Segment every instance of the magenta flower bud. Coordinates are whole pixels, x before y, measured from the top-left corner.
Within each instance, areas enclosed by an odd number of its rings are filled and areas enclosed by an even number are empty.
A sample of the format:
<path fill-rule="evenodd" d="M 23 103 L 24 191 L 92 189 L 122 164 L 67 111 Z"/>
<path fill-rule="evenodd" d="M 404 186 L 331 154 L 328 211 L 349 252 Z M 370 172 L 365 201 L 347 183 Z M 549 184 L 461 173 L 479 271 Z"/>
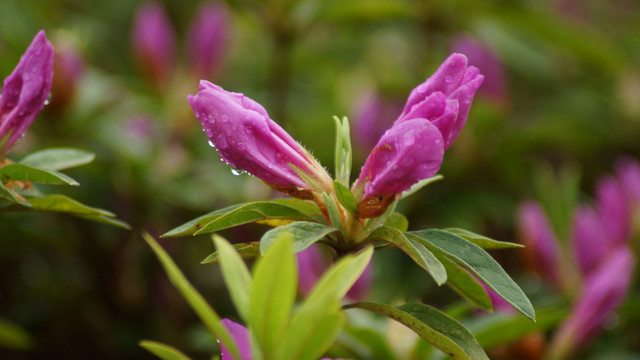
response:
<path fill-rule="evenodd" d="M 396 122 L 401 122 L 418 118 L 425 119 L 433 123 L 441 131 L 445 150 L 454 142 L 466 122 L 474 94 L 483 82 L 483 76 L 479 74 L 477 67 L 469 66 L 466 56 L 455 52 L 447 59 L 432 76 L 413 90 L 410 95 L 402 113 Z"/>
<path fill-rule="evenodd" d="M 248 330 L 242 325 L 234 322 L 228 319 L 221 319 L 221 322 L 229 332 L 237 347 L 241 358 L 238 360 L 251 360 L 252 356 L 250 339 Z M 222 341 L 218 340 L 220 342 L 221 354 L 222 359 L 235 359 Z"/>
<path fill-rule="evenodd" d="M 329 267 L 329 264 L 318 245 L 313 245 L 308 248 L 296 254 L 298 267 L 298 288 L 300 293 L 305 296 L 309 294 L 315 285 Z M 372 280 L 372 262 L 369 262 L 364 271 L 349 290 L 345 296 L 354 301 L 363 301 L 371 288 Z"/>
<path fill-rule="evenodd" d="M 616 173 L 621 183 L 625 193 L 633 206 L 638 210 L 640 210 L 640 164 L 635 160 L 629 157 L 623 157 L 616 162 Z"/>
<path fill-rule="evenodd" d="M 222 157 L 224 161 L 259 178 L 269 185 L 279 190 L 288 192 L 294 197 L 297 190 L 309 188 L 290 165 L 294 165 L 331 189 L 331 179 L 326 172 L 309 153 L 276 123 L 270 119 L 265 109 L 258 103 L 240 93 L 228 92 L 218 86 L 206 81 L 201 81 L 199 91 L 196 95 L 190 95 L 188 98 L 196 116 L 201 122 L 205 132 Z"/>
<path fill-rule="evenodd" d="M 492 49 L 486 45 L 481 43 L 469 36 L 461 36 L 454 39 L 452 46 L 454 51 L 466 54 L 470 63 L 472 63 L 481 71 L 484 76 L 484 80 L 478 91 L 479 94 L 483 94 L 497 104 L 503 104 L 507 102 L 507 94 L 504 68 L 498 57 Z"/>
<path fill-rule="evenodd" d="M 190 26 L 186 38 L 186 53 L 190 65 L 188 69 L 198 78 L 207 78 L 216 73 L 219 69 L 223 60 L 227 54 L 227 45 L 230 15 L 226 6 L 222 3 L 210 3 L 201 5 L 197 12 L 197 16 Z"/>
<path fill-rule="evenodd" d="M 518 210 L 518 230 L 522 241 L 526 248 L 525 250 L 535 270 L 542 275 L 549 277 L 553 283 L 559 284 L 559 275 L 558 270 L 560 253 L 557 241 L 548 219 L 541 207 L 535 201 L 527 201 L 520 206 Z"/>
<path fill-rule="evenodd" d="M 630 239 L 632 230 L 631 221 L 631 215 L 626 195 L 620 183 L 614 177 L 608 176 L 599 180 L 596 187 L 596 210 L 601 220 L 603 226 L 611 242 L 609 246 L 624 244 Z"/>
<path fill-rule="evenodd" d="M 585 279 L 582 291 L 571 315 L 562 325 L 555 336 L 552 351 L 559 355 L 566 354 L 579 347 L 587 344 L 602 330 L 602 325 L 609 315 L 613 311 L 622 303 L 626 296 L 630 285 L 634 264 L 633 254 L 627 247 L 621 246 L 611 253 L 598 269 Z"/>
<path fill-rule="evenodd" d="M 11 75 L 5 78 L 0 99 L 0 155 L 4 154 L 17 140 L 21 138 L 46 104 L 52 86 L 54 55 L 54 49 L 47 39 L 44 31 L 40 31 L 35 37 Z"/>
<path fill-rule="evenodd" d="M 161 87 L 167 83 L 174 68 L 175 62 L 175 41 L 171 23 L 161 4 L 154 2 L 142 5 L 137 12 L 132 29 L 132 43 L 134 54 L 144 75 L 148 77 L 155 86 Z"/>
<path fill-rule="evenodd" d="M 597 268 L 606 256 L 610 248 L 611 244 L 608 240 L 609 236 L 604 229 L 600 218 L 596 212 L 588 206 L 584 205 L 579 207 L 574 216 L 573 223 L 573 231 L 572 235 L 574 254 L 583 275 L 587 275 Z"/>

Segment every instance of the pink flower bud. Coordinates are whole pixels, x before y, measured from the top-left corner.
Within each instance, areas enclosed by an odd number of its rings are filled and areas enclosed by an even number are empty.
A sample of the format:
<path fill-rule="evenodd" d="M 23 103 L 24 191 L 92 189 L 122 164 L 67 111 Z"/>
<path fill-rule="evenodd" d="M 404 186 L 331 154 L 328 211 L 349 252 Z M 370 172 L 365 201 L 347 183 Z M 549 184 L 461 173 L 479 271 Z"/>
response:
<path fill-rule="evenodd" d="M 207 78 L 211 76 L 219 69 L 223 60 L 227 54 L 227 45 L 230 15 L 226 6 L 222 3 L 208 3 L 200 6 L 197 12 L 197 16 L 190 26 L 186 38 L 186 53 L 190 65 L 188 69 L 198 78 Z"/>
<path fill-rule="evenodd" d="M 4 154 L 28 129 L 45 105 L 52 86 L 54 55 L 54 49 L 47 39 L 44 31 L 40 31 L 35 37 L 11 75 L 5 78 L 0 99 L 0 155 Z"/>
<path fill-rule="evenodd" d="M 629 199 L 632 205 L 636 210 L 640 210 L 640 165 L 635 159 L 628 157 L 623 157 L 616 162 L 616 172 L 626 195 L 627 199 Z"/>
<path fill-rule="evenodd" d="M 453 42 L 452 47 L 454 51 L 466 54 L 470 63 L 472 63 L 481 71 L 484 76 L 484 81 L 478 91 L 479 94 L 483 94 L 497 104 L 504 104 L 507 100 L 508 95 L 506 87 L 505 74 L 503 66 L 498 57 L 491 48 L 469 36 L 459 36 Z"/>
<path fill-rule="evenodd" d="M 632 230 L 631 223 L 631 215 L 626 195 L 620 183 L 614 177 L 608 176 L 598 180 L 596 191 L 596 210 L 610 241 L 609 246 L 617 245 L 626 243 L 630 239 Z"/>
<path fill-rule="evenodd" d="M 454 142 L 466 122 L 472 101 L 475 93 L 482 83 L 484 78 L 476 67 L 468 66 L 468 60 L 464 54 L 454 53 L 447 59 L 432 76 L 413 90 L 410 95 L 402 113 L 396 122 L 401 122 L 417 118 L 426 119 L 433 123 L 440 131 L 445 143 L 445 150 Z"/>
<path fill-rule="evenodd" d="M 602 326 L 608 315 L 618 307 L 626 297 L 629 287 L 634 265 L 634 258 L 628 247 L 620 246 L 608 256 L 598 269 L 585 279 L 583 288 L 572 313 L 568 320 L 563 323 L 555 336 L 553 346 L 553 352 L 558 355 L 566 354 L 579 347 L 588 344 L 601 330 Z"/>
<path fill-rule="evenodd" d="M 250 339 L 248 330 L 242 325 L 234 322 L 228 319 L 221 319 L 221 322 L 230 334 L 239 352 L 241 358 L 237 360 L 251 360 L 252 356 Z M 230 351 L 229 351 L 224 343 L 220 342 L 221 356 L 224 359 L 234 359 Z"/>
<path fill-rule="evenodd" d="M 558 266 L 560 253 L 557 241 L 546 215 L 540 206 L 535 201 L 527 201 L 520 206 L 518 210 L 518 230 L 523 243 L 526 247 L 526 251 L 535 270 L 542 275 L 549 277 L 552 282 L 559 284 Z"/>
<path fill-rule="evenodd" d="M 308 189 L 309 187 L 296 173 L 290 165 L 294 165 L 322 183 L 331 185 L 331 180 L 326 172 L 308 152 L 277 124 L 270 119 L 265 109 L 258 103 L 240 93 L 228 92 L 218 86 L 206 81 L 201 81 L 199 91 L 196 95 L 190 95 L 188 98 L 196 116 L 201 122 L 205 132 L 222 157 L 224 161 L 259 178 L 279 190 L 290 192 L 299 189 Z"/>
<path fill-rule="evenodd" d="M 161 87 L 165 85 L 169 79 L 174 68 L 175 62 L 175 41 L 171 23 L 161 4 L 154 2 L 142 5 L 137 12 L 132 29 L 132 43 L 134 54 L 144 75 L 157 87 Z"/>
<path fill-rule="evenodd" d="M 610 248 L 610 244 L 609 237 L 602 225 L 602 222 L 594 210 L 588 206 L 582 205 L 577 210 L 573 220 L 573 230 L 572 237 L 575 256 L 582 273 L 585 275 L 589 274 L 598 267 L 607 254 Z"/>

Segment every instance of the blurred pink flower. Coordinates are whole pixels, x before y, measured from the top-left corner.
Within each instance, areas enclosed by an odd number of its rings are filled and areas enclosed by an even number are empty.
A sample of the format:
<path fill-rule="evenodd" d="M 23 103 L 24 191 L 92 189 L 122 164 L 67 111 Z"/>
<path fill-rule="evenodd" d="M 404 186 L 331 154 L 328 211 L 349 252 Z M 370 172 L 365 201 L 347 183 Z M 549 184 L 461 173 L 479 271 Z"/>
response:
<path fill-rule="evenodd" d="M 222 319 L 221 322 L 226 328 L 229 332 L 237 347 L 241 357 L 242 358 L 237 360 L 252 360 L 251 346 L 249 334 L 248 330 L 242 325 L 234 322 L 228 319 Z M 234 359 L 227 347 L 223 342 L 220 342 L 221 354 L 222 359 Z"/>
<path fill-rule="evenodd" d="M 189 65 L 189 71 L 193 73 L 198 79 L 206 79 L 215 74 L 220 68 L 223 61 L 227 54 L 229 25 L 230 16 L 228 8 L 222 2 L 217 3 L 204 3 L 198 8 L 196 17 L 191 24 L 186 36 L 186 52 Z"/>
<path fill-rule="evenodd" d="M 595 211 L 587 205 L 581 205 L 576 211 L 573 221 L 572 242 L 575 257 L 583 275 L 588 275 L 599 266 L 608 253 L 611 248 L 611 244 L 608 240 L 609 236 L 603 227 L 601 219 Z"/>
<path fill-rule="evenodd" d="M 54 67 L 54 77 L 51 92 L 55 100 L 52 104 L 52 107 L 58 109 L 68 106 L 73 100 L 75 96 L 78 83 L 84 71 L 84 63 L 82 58 L 75 47 L 68 41 L 56 45 Z"/>
<path fill-rule="evenodd" d="M 488 46 L 482 43 L 470 36 L 460 36 L 453 39 L 452 46 L 453 51 L 463 53 L 468 57 L 470 63 L 472 63 L 478 68 L 485 78 L 482 84 L 478 90 L 478 95 L 483 95 L 500 105 L 505 104 L 508 100 L 507 83 L 504 68 L 496 53 Z"/>
<path fill-rule="evenodd" d="M 619 181 L 611 176 L 607 176 L 600 179 L 596 186 L 596 202 L 595 207 L 609 240 L 609 246 L 624 244 L 630 239 L 632 230 L 631 223 L 631 215 L 626 195 Z"/>
<path fill-rule="evenodd" d="M 9 76 L 5 78 L 0 99 L 0 155 L 6 153 L 15 142 L 21 138 L 44 107 L 50 94 L 52 84 L 54 60 L 54 48 L 47 39 L 44 31 L 40 31 L 22 56 L 14 71 Z"/>
<path fill-rule="evenodd" d="M 555 235 L 547 217 L 543 210 L 536 202 L 529 200 L 520 205 L 518 212 L 518 231 L 523 243 L 527 247 L 525 251 L 531 256 L 532 264 L 538 273 L 549 278 L 554 284 L 558 285 L 560 281 L 559 277 L 558 268 L 560 253 L 557 241 Z"/>
<path fill-rule="evenodd" d="M 621 183 L 627 198 L 631 203 L 632 207 L 636 208 L 636 211 L 640 211 L 640 164 L 634 159 L 630 157 L 623 157 L 616 162 L 616 173 Z"/>
<path fill-rule="evenodd" d="M 175 63 L 175 38 L 171 23 L 162 5 L 156 2 L 150 2 L 142 5 L 138 10 L 135 16 L 132 31 L 132 44 L 134 54 L 144 75 L 156 86 L 160 88 L 165 87 L 174 69 Z"/>
<path fill-rule="evenodd" d="M 329 267 L 329 262 L 323 255 L 321 248 L 317 245 L 311 245 L 310 247 L 296 254 L 298 266 L 298 276 L 299 280 L 298 285 L 300 293 L 306 296 L 309 294 L 317 282 L 324 274 Z M 369 262 L 363 273 L 349 290 L 345 296 L 354 301 L 363 301 L 371 288 L 372 280 L 372 262 Z"/>
<path fill-rule="evenodd" d="M 402 110 L 402 103 L 398 101 L 386 99 L 378 93 L 369 93 L 361 96 L 357 101 L 353 119 L 353 129 L 352 131 L 354 143 L 363 153 L 367 153 L 372 150 L 384 132 L 392 125 L 393 121 Z"/>

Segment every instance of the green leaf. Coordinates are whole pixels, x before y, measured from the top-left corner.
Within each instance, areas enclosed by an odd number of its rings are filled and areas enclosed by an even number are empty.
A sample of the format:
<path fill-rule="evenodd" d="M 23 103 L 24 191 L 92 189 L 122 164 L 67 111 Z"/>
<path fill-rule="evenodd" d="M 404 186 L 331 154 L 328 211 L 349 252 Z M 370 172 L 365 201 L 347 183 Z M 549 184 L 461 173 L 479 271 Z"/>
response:
<path fill-rule="evenodd" d="M 290 319 L 290 313 L 295 299 L 297 287 L 297 268 L 293 248 L 293 239 L 284 232 L 262 259 L 258 261 L 254 268 L 253 275 L 254 279 L 250 294 L 249 320 L 248 324 L 264 354 L 274 354 Z"/>
<path fill-rule="evenodd" d="M 105 224 L 117 227 L 128 230 L 131 230 L 131 226 L 127 223 L 118 219 L 112 217 L 108 217 L 104 215 L 93 215 L 75 214 L 71 214 L 73 215 L 87 220 Z"/>
<path fill-rule="evenodd" d="M 244 243 L 238 244 L 234 244 L 233 247 L 238 253 L 242 259 L 256 259 L 261 255 L 260 250 L 260 243 L 256 241 L 257 242 Z M 200 264 L 209 264 L 218 263 L 220 259 L 220 255 L 218 251 L 216 251 L 203 260 Z"/>
<path fill-rule="evenodd" d="M 0 197 L 19 204 L 25 207 L 31 207 L 31 204 L 23 198 L 22 198 L 11 190 L 5 187 L 3 183 L 0 180 Z"/>
<path fill-rule="evenodd" d="M 348 188 L 337 180 L 335 179 L 333 183 L 335 192 L 337 199 L 343 207 L 347 210 L 352 213 L 357 213 L 357 204 L 355 199 L 349 188 Z"/>
<path fill-rule="evenodd" d="M 381 360 L 395 360 L 396 358 L 388 343 L 388 340 L 379 332 L 369 327 L 364 327 L 346 326 L 344 329 L 344 333 L 358 343 L 367 348 L 368 352 L 360 358 L 373 358 Z"/>
<path fill-rule="evenodd" d="M 181 352 L 177 349 L 171 346 L 154 341 L 146 340 L 139 341 L 139 345 L 159 358 L 165 360 L 189 360 L 190 358 Z"/>
<path fill-rule="evenodd" d="M 470 274 L 460 266 L 442 254 L 435 254 L 435 255 L 445 268 L 447 273 L 447 285 L 467 300 L 479 307 L 488 311 L 492 311 L 492 302 L 483 286 Z"/>
<path fill-rule="evenodd" d="M 333 117 L 336 125 L 336 145 L 335 152 L 336 180 L 346 187 L 349 185 L 352 162 L 352 150 L 350 136 L 350 131 L 349 122 L 347 118 L 343 116 L 342 121 L 336 116 Z"/>
<path fill-rule="evenodd" d="M 213 335 L 217 337 L 229 350 L 232 354 L 234 358 L 240 359 L 240 354 L 235 343 L 227 330 L 222 324 L 219 317 L 202 296 L 191 284 L 166 252 L 155 240 L 152 236 L 145 232 L 141 235 L 149 245 L 161 263 L 167 274 L 171 283 L 175 286 Z"/>
<path fill-rule="evenodd" d="M 31 154 L 22 159 L 19 163 L 37 168 L 56 171 L 83 165 L 91 162 L 95 158 L 95 154 L 82 150 L 70 148 L 57 148 L 53 149 L 46 149 Z"/>
<path fill-rule="evenodd" d="M 220 254 L 220 261 L 223 278 L 228 289 L 232 300 L 238 312 L 243 320 L 248 321 L 249 317 L 249 295 L 252 284 L 252 279 L 250 273 L 239 254 L 235 250 L 225 239 L 217 235 L 213 235 L 212 237 L 217 250 Z"/>
<path fill-rule="evenodd" d="M 400 199 L 402 199 L 408 197 L 424 187 L 432 183 L 443 179 L 444 177 L 443 176 L 438 174 L 432 177 L 425 179 L 422 180 L 415 184 L 408 190 L 404 191 L 401 195 Z"/>
<path fill-rule="evenodd" d="M 15 324 L 4 319 L 0 318 L 0 347 L 8 348 L 12 349 L 25 350 L 31 349 L 33 345 L 33 340 L 31 336 L 25 331 L 20 327 Z"/>
<path fill-rule="evenodd" d="M 75 180 L 64 174 L 51 170 L 37 168 L 21 164 L 11 164 L 0 168 L 0 180 L 5 183 L 12 180 L 55 185 L 61 185 L 63 184 L 76 186 L 80 184 Z"/>
<path fill-rule="evenodd" d="M 326 312 L 321 309 L 316 309 L 316 311 L 307 311 L 298 313 L 292 320 L 290 325 L 284 335 L 276 354 L 275 359 L 284 360 L 292 359 L 307 360 L 315 360 L 320 358 L 328 349 L 332 345 L 346 321 L 346 315 L 341 311 Z"/>
<path fill-rule="evenodd" d="M 323 193 L 323 199 L 325 203 L 327 212 L 332 226 L 338 229 L 342 232 L 344 232 L 341 213 L 335 200 L 330 194 Z"/>
<path fill-rule="evenodd" d="M 494 259 L 487 253 L 476 245 L 456 235 L 442 230 L 433 229 L 406 233 L 408 238 L 413 239 L 422 243 L 432 251 L 440 253 L 450 258 L 476 276 L 502 297 L 517 310 L 534 321 L 535 319 L 535 311 L 531 303 L 525 294 Z"/>
<path fill-rule="evenodd" d="M 459 236 L 472 242 L 480 247 L 484 249 L 499 249 L 520 248 L 524 248 L 524 245 L 516 243 L 507 242 L 499 241 L 474 233 L 470 231 L 458 228 L 449 228 L 444 230 Z"/>
<path fill-rule="evenodd" d="M 346 309 L 355 308 L 367 310 L 390 318 L 403 324 L 414 331 L 424 339 L 448 355 L 455 359 L 467 359 L 471 360 L 484 359 L 489 359 L 471 333 L 460 323 L 437 309 L 425 304 L 407 304 L 396 307 L 387 304 L 371 303 L 358 303 L 345 306 Z"/>
<path fill-rule="evenodd" d="M 226 228 L 261 220 L 278 218 L 279 219 L 310 220 L 312 219 L 309 214 L 300 210 L 307 207 L 299 206 L 298 202 L 305 202 L 297 199 L 289 199 L 294 201 L 284 201 L 280 200 L 268 201 L 262 201 L 240 204 L 235 205 L 209 213 L 188 222 L 162 235 L 162 237 L 173 237 L 198 234 L 217 231 Z"/>
<path fill-rule="evenodd" d="M 409 222 L 408 224 L 408 219 L 403 215 L 399 213 L 392 213 L 387 219 L 384 224 L 386 226 L 400 230 L 401 232 L 405 232 L 408 230 Z"/>
<path fill-rule="evenodd" d="M 369 239 L 378 239 L 394 245 L 406 253 L 417 264 L 429 273 L 437 284 L 441 285 L 447 282 L 447 272 L 441 262 L 424 246 L 419 242 L 408 239 L 405 234 L 398 230 L 387 226 L 382 226 L 375 230 L 369 237 Z"/>
<path fill-rule="evenodd" d="M 338 229 L 319 223 L 302 221 L 277 227 L 265 233 L 260 242 L 260 252 L 264 254 L 280 239 L 284 236 L 293 239 L 293 251 L 296 253 L 304 250 L 314 243 L 322 239 L 329 234 L 338 231 Z"/>

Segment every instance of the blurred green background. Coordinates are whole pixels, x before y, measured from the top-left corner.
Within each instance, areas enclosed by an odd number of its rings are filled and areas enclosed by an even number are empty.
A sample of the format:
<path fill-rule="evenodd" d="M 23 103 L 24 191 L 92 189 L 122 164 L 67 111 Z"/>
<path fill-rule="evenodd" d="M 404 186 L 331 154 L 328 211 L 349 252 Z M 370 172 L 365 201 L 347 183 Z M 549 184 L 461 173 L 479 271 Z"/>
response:
<path fill-rule="evenodd" d="M 469 38 L 494 53 L 498 70 L 478 65 L 487 82 L 499 82 L 500 92 L 478 92 L 468 122 L 455 144 L 447 151 L 441 172 L 444 178 L 398 206 L 410 218 L 410 229 L 461 227 L 505 241 L 515 241 L 515 209 L 526 198 L 551 194 L 558 190 L 550 174 L 569 169 L 579 175 L 580 197 L 589 198 L 598 175 L 613 172 L 613 162 L 624 154 L 640 159 L 640 3 L 630 0 L 459 1 L 375 0 L 247 0 L 229 2 L 228 41 L 220 71 L 208 79 L 228 90 L 243 93 L 263 104 L 271 116 L 328 168 L 333 169 L 334 114 L 351 118 L 355 152 L 354 171 L 356 175 L 370 147 L 357 137 L 358 106 L 367 93 L 402 105 L 412 88 L 425 80 L 454 49 L 458 39 Z M 191 75 L 185 51 L 186 33 L 201 3 L 194 1 L 163 1 L 175 34 L 176 63 L 166 84 L 153 87 L 136 61 L 131 39 L 133 18 L 142 1 L 2 0 L 0 7 L 0 77 L 8 76 L 35 34 L 43 28 L 56 49 L 75 48 L 82 60 L 82 73 L 76 77 L 55 74 L 63 89 L 75 86 L 75 94 L 56 93 L 23 140 L 7 155 L 15 160 L 39 148 L 69 146 L 96 152 L 95 162 L 68 172 L 82 184 L 74 189 L 45 189 L 65 193 L 87 204 L 109 209 L 134 227 L 131 232 L 62 215 L 38 213 L 0 213 L 0 317 L 20 326 L 29 335 L 13 344 L 24 349 L 0 348 L 0 358 L 132 359 L 152 357 L 136 344 L 140 339 L 152 339 L 171 344 L 203 359 L 217 346 L 171 285 L 139 234 L 144 228 L 157 236 L 203 213 L 239 202 L 280 196 L 249 175 L 234 176 L 209 145 L 185 97 L 196 92 L 199 79 Z M 447 289 L 440 289 L 402 253 L 376 253 L 374 298 L 386 301 L 420 300 L 442 306 L 461 299 Z M 213 249 L 208 236 L 162 241 L 189 278 L 221 314 L 234 314 L 216 266 L 199 264 Z M 526 290 L 535 289 L 535 282 L 523 269 L 514 250 L 494 254 Z M 639 355 L 637 314 L 625 333 L 611 329 L 615 344 Z M 237 242 L 257 239 L 266 228 L 254 225 L 222 233 Z M 607 353 L 607 336 L 601 353 Z"/>

